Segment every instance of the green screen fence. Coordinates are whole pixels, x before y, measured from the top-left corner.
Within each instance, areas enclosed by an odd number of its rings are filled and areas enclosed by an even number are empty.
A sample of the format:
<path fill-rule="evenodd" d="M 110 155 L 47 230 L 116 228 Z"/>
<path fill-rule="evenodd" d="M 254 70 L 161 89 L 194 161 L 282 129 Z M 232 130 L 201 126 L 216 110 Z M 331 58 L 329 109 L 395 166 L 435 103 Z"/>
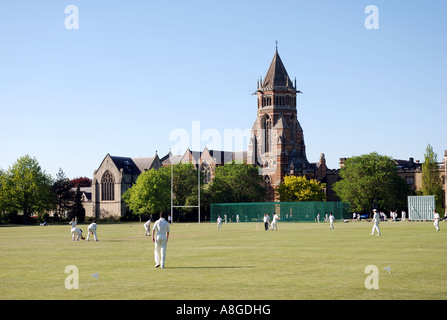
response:
<path fill-rule="evenodd" d="M 229 203 L 211 204 L 211 210 L 210 214 L 211 222 L 216 221 L 219 215 L 223 220 L 226 214 L 227 222 L 237 222 L 238 217 L 240 222 L 263 222 L 263 218 L 266 213 L 271 217 L 274 211 L 278 216 L 280 222 L 315 222 L 319 213 L 319 221 L 323 222 L 326 214 L 332 213 L 336 219 L 351 219 L 351 205 L 347 202 L 319 202 L 313 201 L 311 202 L 268 202 L 256 203 Z"/>

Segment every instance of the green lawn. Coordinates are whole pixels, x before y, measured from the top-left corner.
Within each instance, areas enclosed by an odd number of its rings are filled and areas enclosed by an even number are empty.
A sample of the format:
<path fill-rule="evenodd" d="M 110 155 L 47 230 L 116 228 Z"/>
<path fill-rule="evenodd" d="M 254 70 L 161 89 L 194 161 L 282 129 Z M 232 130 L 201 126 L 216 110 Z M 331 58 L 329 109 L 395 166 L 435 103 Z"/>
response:
<path fill-rule="evenodd" d="M 447 240 L 447 223 L 441 222 L 441 231 L 436 232 L 431 222 L 384 222 L 380 224 L 382 236 L 370 236 L 372 224 L 365 222 L 334 223 L 335 229 L 330 230 L 328 223 L 278 223 L 278 231 L 264 231 L 261 223 L 223 224 L 223 231 L 217 231 L 214 223 L 173 224 L 168 245 L 166 269 L 154 269 L 152 237 L 143 237 L 143 223 L 98 224 L 98 242 L 71 241 L 70 225 L 28 226 L 0 226 L 0 279 L 1 299 L 146 299 L 240 300 L 355 299 L 367 300 L 376 299 L 447 299 Z M 368 264 L 378 267 L 379 288 L 367 290 L 365 286 L 365 268 Z M 79 289 L 66 289 L 65 279 L 73 275 L 64 270 L 69 265 L 75 265 L 79 272 Z M 98 272 L 98 279 L 90 276 Z M 80 228 L 87 231 L 86 224 Z M 383 268 L 390 267 L 390 273 Z"/>

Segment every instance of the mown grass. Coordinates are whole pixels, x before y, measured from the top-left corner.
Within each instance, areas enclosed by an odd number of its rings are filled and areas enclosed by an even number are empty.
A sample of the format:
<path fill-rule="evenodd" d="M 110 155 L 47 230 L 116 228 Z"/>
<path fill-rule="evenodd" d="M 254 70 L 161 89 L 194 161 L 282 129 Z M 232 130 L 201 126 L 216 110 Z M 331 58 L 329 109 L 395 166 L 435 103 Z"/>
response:
<path fill-rule="evenodd" d="M 279 223 L 277 231 L 264 231 L 261 223 L 223 224 L 223 231 L 217 231 L 214 223 L 185 223 L 172 225 L 171 236 L 168 245 L 166 269 L 154 269 L 153 244 L 150 237 L 143 236 L 143 223 L 98 224 L 98 242 L 71 241 L 70 226 L 61 225 L 37 226 L 0 226 L 0 279 L 1 299 L 61 299 L 180 300 L 184 299 L 203 300 L 302 300 L 342 300 L 357 299 L 366 300 L 447 299 L 447 278 L 444 274 L 447 266 L 447 241 L 443 222 L 438 233 L 430 222 L 381 222 L 382 236 L 370 236 L 371 224 L 367 222 L 336 222 L 332 231 L 327 223 Z M 365 268 L 368 264 L 378 267 L 379 289 L 365 289 Z M 79 289 L 66 289 L 65 280 L 72 274 L 64 272 L 68 265 L 75 265 L 79 271 Z M 98 279 L 90 276 L 98 272 Z M 390 273 L 383 268 L 390 267 Z M 80 228 L 86 231 L 86 225 Z"/>

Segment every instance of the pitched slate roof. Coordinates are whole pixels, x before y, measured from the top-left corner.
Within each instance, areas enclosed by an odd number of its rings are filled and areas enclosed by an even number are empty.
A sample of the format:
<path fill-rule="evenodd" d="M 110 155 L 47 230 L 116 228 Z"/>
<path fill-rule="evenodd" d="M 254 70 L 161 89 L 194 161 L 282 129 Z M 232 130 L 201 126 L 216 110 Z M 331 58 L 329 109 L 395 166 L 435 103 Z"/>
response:
<path fill-rule="evenodd" d="M 138 175 L 147 170 L 151 168 L 156 157 L 133 158 L 127 157 L 113 156 L 109 156 L 120 171 L 122 169 L 125 174 Z"/>
<path fill-rule="evenodd" d="M 130 174 L 137 175 L 141 173 L 140 169 L 138 167 L 130 157 L 112 156 L 110 156 L 115 165 L 119 170 L 123 169 L 124 174 Z"/>
<path fill-rule="evenodd" d="M 272 61 L 265 77 L 259 89 L 264 91 L 269 90 L 290 90 L 295 91 L 293 84 L 289 77 L 287 72 L 277 51 L 276 51 Z"/>
<path fill-rule="evenodd" d="M 145 157 L 143 158 L 132 158 L 133 161 L 140 171 L 141 172 L 143 172 L 151 168 L 156 158 L 157 157 Z"/>
<path fill-rule="evenodd" d="M 183 156 L 181 155 L 174 155 L 170 150 L 169 153 L 165 155 L 165 156 L 160 159 L 161 161 L 163 166 L 170 165 L 171 165 L 171 160 L 173 164 L 177 164 L 181 162 Z"/>
<path fill-rule="evenodd" d="M 409 158 L 411 159 L 407 160 L 393 159 L 399 169 L 408 170 L 414 170 L 420 168 L 422 168 L 422 163 L 418 162 L 415 162 L 413 158 Z"/>

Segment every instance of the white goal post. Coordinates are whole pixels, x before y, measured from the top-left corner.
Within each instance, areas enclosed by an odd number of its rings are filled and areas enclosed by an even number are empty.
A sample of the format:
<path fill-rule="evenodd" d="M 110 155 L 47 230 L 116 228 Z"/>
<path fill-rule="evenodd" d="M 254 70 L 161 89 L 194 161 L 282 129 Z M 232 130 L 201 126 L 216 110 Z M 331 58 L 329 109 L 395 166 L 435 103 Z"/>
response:
<path fill-rule="evenodd" d="M 173 189 L 173 171 L 174 161 L 172 155 L 173 154 L 170 154 L 169 159 L 170 159 L 171 169 L 171 218 L 171 222 L 172 224 L 174 220 L 173 217 L 173 209 L 176 208 L 198 208 L 198 222 L 200 225 L 200 163 L 199 159 L 197 162 L 198 180 L 198 205 L 194 206 L 178 205 L 174 206 L 173 203 L 174 194 Z M 176 164 L 177 164 L 181 163 L 180 162 L 179 160 Z"/>

